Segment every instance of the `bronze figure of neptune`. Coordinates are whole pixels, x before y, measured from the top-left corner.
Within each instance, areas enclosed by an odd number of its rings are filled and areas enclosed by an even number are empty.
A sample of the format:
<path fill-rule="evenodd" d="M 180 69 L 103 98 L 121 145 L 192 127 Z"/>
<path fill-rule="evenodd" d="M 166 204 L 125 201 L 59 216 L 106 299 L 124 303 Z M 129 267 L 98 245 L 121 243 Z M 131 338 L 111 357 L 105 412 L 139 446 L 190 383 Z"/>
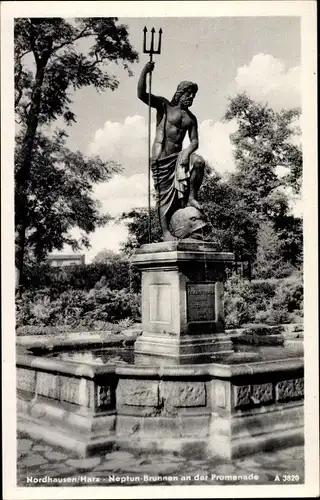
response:
<path fill-rule="evenodd" d="M 151 94 L 150 99 L 150 106 L 156 109 L 156 134 L 152 149 L 151 167 L 157 198 L 157 205 L 164 241 L 184 238 L 190 236 L 187 229 L 175 234 L 174 229 L 174 224 L 170 224 L 171 217 L 178 210 L 188 207 L 193 207 L 185 213 L 186 225 L 191 228 L 195 236 L 199 236 L 199 230 L 206 225 L 202 218 L 200 205 L 197 199 L 198 192 L 203 179 L 205 162 L 201 156 L 195 154 L 199 144 L 198 135 L 198 126 L 196 117 L 191 113 L 190 109 L 198 89 L 197 84 L 187 81 L 182 81 L 178 86 L 173 98 L 170 102 L 165 98 Z M 149 104 L 149 96 L 146 89 L 147 74 L 154 71 L 154 62 L 148 62 L 142 71 L 138 84 L 138 96 L 145 104 Z M 183 149 L 183 142 L 187 133 L 189 137 L 189 145 Z M 191 216 L 193 224 L 188 220 Z"/>

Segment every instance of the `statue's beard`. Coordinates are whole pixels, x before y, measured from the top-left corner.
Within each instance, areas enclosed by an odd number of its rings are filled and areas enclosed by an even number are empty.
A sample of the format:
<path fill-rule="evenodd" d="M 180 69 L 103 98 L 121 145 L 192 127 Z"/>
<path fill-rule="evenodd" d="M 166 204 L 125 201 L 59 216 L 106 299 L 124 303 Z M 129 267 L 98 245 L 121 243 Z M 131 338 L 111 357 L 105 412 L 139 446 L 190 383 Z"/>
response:
<path fill-rule="evenodd" d="M 185 108 L 189 108 L 192 104 L 192 100 L 187 99 L 187 100 L 184 101 L 183 99 L 181 102 L 181 106 Z"/>

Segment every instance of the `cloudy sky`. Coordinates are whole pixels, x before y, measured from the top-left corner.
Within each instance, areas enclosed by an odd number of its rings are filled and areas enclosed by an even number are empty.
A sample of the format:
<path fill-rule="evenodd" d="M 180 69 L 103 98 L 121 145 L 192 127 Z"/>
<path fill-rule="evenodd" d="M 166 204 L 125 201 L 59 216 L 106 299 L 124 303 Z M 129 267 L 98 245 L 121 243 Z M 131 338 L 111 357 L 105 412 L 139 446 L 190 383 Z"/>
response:
<path fill-rule="evenodd" d="M 148 56 L 141 53 L 144 26 L 163 29 L 162 54 L 156 57 L 152 91 L 156 94 L 171 98 L 180 80 L 192 80 L 198 84 L 199 90 L 192 109 L 198 120 L 200 142 L 199 151 L 220 173 L 233 171 L 234 164 L 229 134 L 236 129 L 233 123 L 223 123 L 222 119 L 229 97 L 245 90 L 254 99 L 266 102 L 276 110 L 300 105 L 300 20 L 296 17 L 159 18 L 119 18 L 119 22 L 127 24 L 132 45 L 140 54 L 140 61 L 132 66 L 134 76 L 130 77 L 119 67 L 110 67 L 110 71 L 118 76 L 120 83 L 119 88 L 113 92 L 109 91 L 99 94 L 92 88 L 82 89 L 73 95 L 74 109 L 78 122 L 69 129 L 69 146 L 73 149 L 79 149 L 86 154 L 97 154 L 106 159 L 115 160 L 123 166 L 123 172 L 107 183 L 97 186 L 95 194 L 102 203 L 103 209 L 115 216 L 134 206 L 147 206 L 147 126 L 148 108 L 136 96 L 137 81 Z M 103 248 L 118 250 L 120 242 L 126 239 L 126 228 L 122 225 L 110 225 L 96 231 L 91 237 L 92 248 L 86 254 L 87 263 Z"/>

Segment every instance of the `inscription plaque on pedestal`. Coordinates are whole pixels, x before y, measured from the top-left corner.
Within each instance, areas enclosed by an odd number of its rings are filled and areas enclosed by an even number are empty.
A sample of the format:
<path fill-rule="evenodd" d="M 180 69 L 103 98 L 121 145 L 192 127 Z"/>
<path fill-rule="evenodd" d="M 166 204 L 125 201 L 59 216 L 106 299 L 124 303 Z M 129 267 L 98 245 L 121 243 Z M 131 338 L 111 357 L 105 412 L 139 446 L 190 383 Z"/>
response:
<path fill-rule="evenodd" d="M 211 283 L 187 283 L 187 314 L 188 322 L 205 321 L 215 321 L 215 283 L 213 282 Z"/>

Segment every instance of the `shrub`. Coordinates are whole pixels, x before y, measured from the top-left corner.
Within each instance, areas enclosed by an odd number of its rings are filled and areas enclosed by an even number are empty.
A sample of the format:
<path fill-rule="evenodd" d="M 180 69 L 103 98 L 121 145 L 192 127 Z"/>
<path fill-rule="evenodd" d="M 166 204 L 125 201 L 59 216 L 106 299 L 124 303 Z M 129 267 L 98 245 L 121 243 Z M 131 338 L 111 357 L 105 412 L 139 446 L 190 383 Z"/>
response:
<path fill-rule="evenodd" d="M 233 275 L 225 282 L 225 294 L 224 298 L 225 302 L 225 309 L 226 325 L 230 328 L 237 327 L 244 323 L 249 323 L 254 321 L 254 315 L 255 311 L 254 309 L 255 297 L 249 282 L 241 279 L 238 275 Z"/>
<path fill-rule="evenodd" d="M 233 276 L 225 283 L 225 304 L 226 326 L 229 328 L 235 328 L 247 323 L 265 323 L 271 325 L 294 322 L 302 318 L 303 300 L 303 281 L 301 273 L 295 273 L 289 277 L 282 279 L 260 280 L 250 282 L 242 280 L 239 276 Z"/>
<path fill-rule="evenodd" d="M 134 323 L 134 322 L 133 318 L 129 317 L 119 320 L 118 324 L 120 328 L 126 329 L 133 325 Z"/>
<path fill-rule="evenodd" d="M 91 320 L 103 320 L 116 321 L 130 317 L 136 318 L 139 314 L 140 301 L 140 297 L 136 294 L 131 293 L 126 290 L 111 290 L 107 288 L 101 289 L 92 289 L 87 295 L 87 299 L 84 308 L 85 314 L 84 312 L 85 317 Z"/>
<path fill-rule="evenodd" d="M 103 324 L 107 322 L 115 322 L 129 318 L 136 320 L 140 315 L 140 295 L 131 293 L 126 290 L 111 290 L 107 288 L 101 289 L 92 289 L 88 292 L 75 289 L 70 289 L 60 294 L 58 298 L 52 298 L 44 291 L 26 292 L 16 302 L 16 327 L 28 325 L 47 326 L 71 327 L 77 329 L 83 326 L 89 328 L 99 325 L 99 329 L 103 329 Z"/>
<path fill-rule="evenodd" d="M 16 333 L 18 336 L 37 335 L 47 335 L 45 336 L 56 335 L 62 333 L 63 333 L 64 329 L 62 328 L 47 326 L 25 325 L 23 326 L 18 326 L 16 329 Z"/>
<path fill-rule="evenodd" d="M 302 275 L 297 273 L 288 278 L 282 280 L 276 290 L 275 295 L 273 301 L 273 307 L 276 309 L 281 309 L 285 308 L 290 313 L 299 310 L 303 309 L 303 282 Z"/>
<path fill-rule="evenodd" d="M 45 326 L 27 325 L 17 327 L 16 332 L 17 336 L 37 335 L 42 336 L 53 336 L 60 335 L 64 333 L 73 332 L 76 330 L 78 332 L 88 332 L 88 326 L 84 325 L 77 325 L 76 329 L 69 326 Z M 96 321 L 92 326 L 95 331 L 102 331 L 107 332 L 111 331 L 113 334 L 121 332 L 124 329 L 121 325 L 108 322 L 102 322 Z"/>

